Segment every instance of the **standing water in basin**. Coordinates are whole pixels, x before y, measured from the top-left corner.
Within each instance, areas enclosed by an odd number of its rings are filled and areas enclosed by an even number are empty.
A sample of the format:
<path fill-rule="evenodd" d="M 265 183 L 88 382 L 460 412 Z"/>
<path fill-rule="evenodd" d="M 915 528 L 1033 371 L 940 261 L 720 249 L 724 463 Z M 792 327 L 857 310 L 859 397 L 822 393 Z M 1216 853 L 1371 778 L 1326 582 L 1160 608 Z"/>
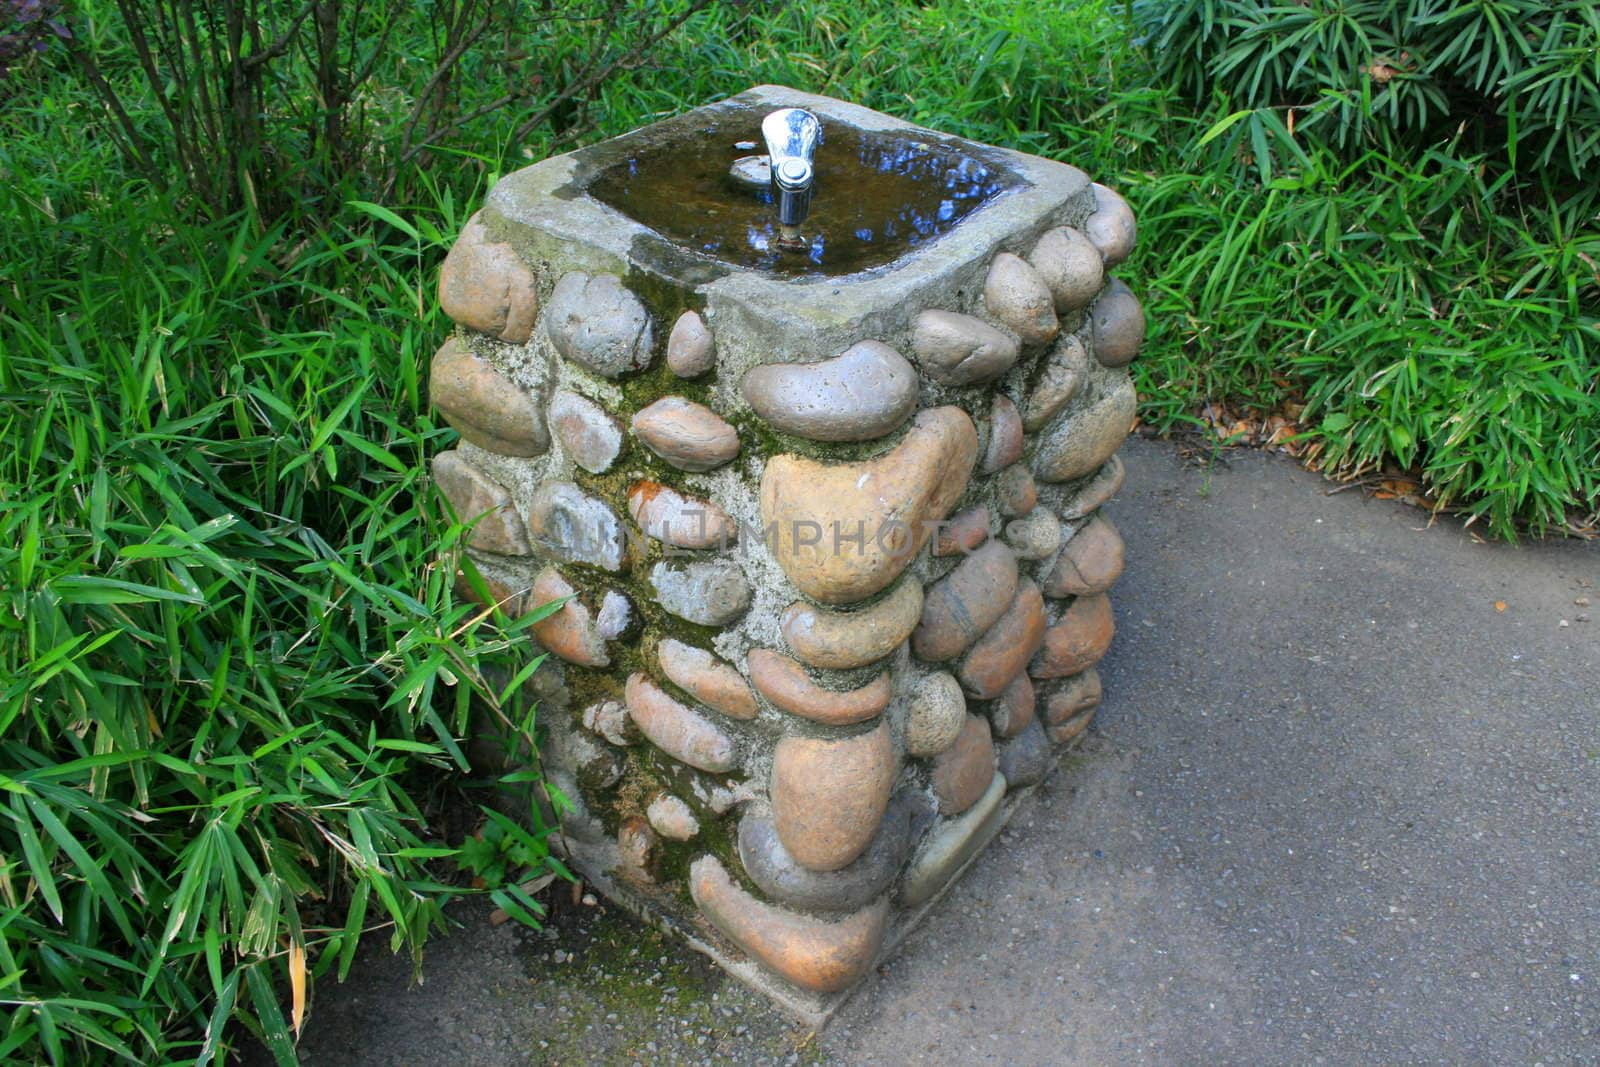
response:
<path fill-rule="evenodd" d="M 754 189 L 729 175 L 735 160 L 751 155 L 751 143 L 763 143 L 762 114 L 740 111 L 667 141 L 646 147 L 606 165 L 588 184 L 588 194 L 681 246 L 727 263 L 784 275 L 847 275 L 889 264 L 915 247 L 951 230 L 966 216 L 1020 183 L 999 161 L 983 159 L 968 146 L 906 131 L 880 132 L 835 125 L 815 148 L 807 216 L 798 228 L 799 251 L 784 250 L 780 205 L 771 188 Z"/>

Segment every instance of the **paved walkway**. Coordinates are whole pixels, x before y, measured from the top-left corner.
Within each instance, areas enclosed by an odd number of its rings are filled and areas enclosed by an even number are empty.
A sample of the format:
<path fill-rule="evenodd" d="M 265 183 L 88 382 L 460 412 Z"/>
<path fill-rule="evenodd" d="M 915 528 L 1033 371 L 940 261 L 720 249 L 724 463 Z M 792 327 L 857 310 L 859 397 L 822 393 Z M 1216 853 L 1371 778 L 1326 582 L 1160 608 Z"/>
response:
<path fill-rule="evenodd" d="M 1109 509 L 1129 545 L 1128 573 L 1113 592 L 1120 632 L 1102 671 L 1108 697 L 1088 740 L 864 991 L 814 1041 L 700 960 L 603 907 L 567 906 L 544 935 L 484 924 L 480 911 L 463 910 L 464 930 L 429 946 L 423 987 L 408 988 L 409 966 L 374 946 L 345 986 L 322 982 L 304 1047 L 310 1064 L 819 1062 L 853 1064 L 1600 1064 L 1600 620 L 1600 577 L 1600 544 L 1493 545 L 1403 506 L 1339 492 L 1280 457 L 1234 452 L 1209 468 L 1185 463 L 1169 443 L 1134 441 L 1127 446 L 1128 488 Z"/>

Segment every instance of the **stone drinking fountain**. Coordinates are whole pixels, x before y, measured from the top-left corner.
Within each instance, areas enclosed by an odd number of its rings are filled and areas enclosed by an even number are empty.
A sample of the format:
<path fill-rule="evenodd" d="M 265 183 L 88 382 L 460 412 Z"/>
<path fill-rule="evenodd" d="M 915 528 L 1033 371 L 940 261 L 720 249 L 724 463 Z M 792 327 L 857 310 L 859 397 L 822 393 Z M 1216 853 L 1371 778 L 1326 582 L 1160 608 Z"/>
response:
<path fill-rule="evenodd" d="M 462 441 L 432 460 L 433 480 L 462 519 L 476 518 L 469 553 L 510 615 L 565 597 L 564 606 L 531 628 L 548 661 L 536 674 L 546 776 L 574 803 L 561 835 L 570 863 L 607 896 L 669 928 L 806 1019 L 823 1020 L 969 864 L 1089 723 L 1102 694 L 1095 667 L 1113 637 L 1108 589 L 1123 569 L 1123 543 L 1100 509 L 1124 480 L 1116 450 L 1134 423 L 1136 396 L 1127 369 L 1144 335 L 1143 310 L 1127 286 L 1109 274 L 1133 248 L 1135 221 L 1123 199 L 1070 166 L 942 135 L 844 102 L 766 86 L 502 178 L 446 258 L 439 299 L 461 329 L 433 357 L 430 397 Z"/>

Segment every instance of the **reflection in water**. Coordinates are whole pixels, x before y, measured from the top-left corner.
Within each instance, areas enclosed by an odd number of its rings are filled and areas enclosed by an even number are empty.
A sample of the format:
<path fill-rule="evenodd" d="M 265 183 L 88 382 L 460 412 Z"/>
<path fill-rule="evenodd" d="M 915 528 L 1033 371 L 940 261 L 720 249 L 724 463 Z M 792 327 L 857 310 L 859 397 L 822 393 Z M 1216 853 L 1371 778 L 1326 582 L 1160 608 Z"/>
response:
<path fill-rule="evenodd" d="M 664 145 L 648 149 L 603 171 L 588 187 L 593 196 L 679 244 L 727 262 L 783 274 L 846 274 L 887 264 L 919 244 L 939 236 L 990 199 L 1017 184 L 1017 179 L 1005 169 L 986 163 L 954 144 L 909 139 L 905 134 L 872 133 L 835 126 L 827 130 L 816 155 L 817 176 L 811 214 L 802 228 L 805 247 L 795 250 L 780 248 L 772 192 L 739 186 L 727 175 L 730 164 L 742 152 L 736 145 L 759 124 L 759 115 L 732 115 L 723 126 L 704 127 Z"/>

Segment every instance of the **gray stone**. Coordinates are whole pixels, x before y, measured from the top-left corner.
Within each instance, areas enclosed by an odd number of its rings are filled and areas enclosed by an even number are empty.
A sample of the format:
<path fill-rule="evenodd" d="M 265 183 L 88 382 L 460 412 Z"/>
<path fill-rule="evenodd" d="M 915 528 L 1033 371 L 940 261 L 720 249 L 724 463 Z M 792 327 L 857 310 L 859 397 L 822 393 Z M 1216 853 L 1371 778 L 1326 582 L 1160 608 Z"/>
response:
<path fill-rule="evenodd" d="M 1051 291 L 1057 311 L 1063 313 L 1084 307 L 1092 300 L 1103 284 L 1104 266 L 1100 252 L 1085 234 L 1071 227 L 1059 227 L 1046 232 L 1036 244 L 1028 259 Z"/>
<path fill-rule="evenodd" d="M 561 389 L 554 394 L 548 412 L 551 427 L 567 453 L 578 466 L 591 473 L 603 473 L 611 467 L 621 450 L 623 439 L 621 426 L 601 406 L 586 397 Z"/>
<path fill-rule="evenodd" d="M 605 641 L 615 640 L 626 632 L 633 619 L 633 607 L 625 595 L 615 590 L 608 590 L 604 595 L 595 619 L 595 633 Z"/>
<path fill-rule="evenodd" d="M 589 733 L 570 729 L 552 730 L 546 751 L 555 763 L 568 769 L 579 784 L 593 790 L 608 789 L 620 781 L 625 768 L 623 761 L 611 747 L 597 740 Z"/>
<path fill-rule="evenodd" d="M 622 702 L 606 699 L 590 705 L 582 712 L 582 722 L 585 728 L 599 735 L 612 744 L 623 748 L 639 743 L 640 735 Z"/>
<path fill-rule="evenodd" d="M 959 816 L 944 822 L 925 838 L 908 867 L 899 894 L 900 904 L 906 908 L 915 908 L 932 898 L 993 836 L 1001 826 L 1006 780 L 997 771 L 982 797 Z"/>
<path fill-rule="evenodd" d="M 878 831 L 860 856 L 841 869 L 830 871 L 810 871 L 791 856 L 778 837 L 769 811 L 751 810 L 741 818 L 738 835 L 739 857 L 749 878 L 767 896 L 794 907 L 826 911 L 853 911 L 867 904 L 890 885 L 906 859 L 910 842 L 911 805 L 902 798 L 892 800 Z"/>
<path fill-rule="evenodd" d="M 647 807 L 646 816 L 652 827 L 661 837 L 677 841 L 686 841 L 697 835 L 700 829 L 699 822 L 689 805 L 677 797 L 667 794 L 662 794 L 653 799 Z"/>
<path fill-rule="evenodd" d="M 1026 261 L 1011 253 L 1000 253 L 994 259 L 985 282 L 984 297 L 988 310 L 1018 336 L 1024 344 L 1034 345 L 1047 343 L 1055 338 L 1059 330 L 1059 322 L 1055 313 L 1053 296 L 1042 278 Z"/>
<path fill-rule="evenodd" d="M 1020 351 L 1016 339 L 978 318 L 944 310 L 931 309 L 920 312 L 913 321 L 912 348 L 924 373 L 941 385 L 964 386 L 989 381 L 1005 373 L 1017 360 Z"/>
<path fill-rule="evenodd" d="M 1046 509 L 1041 507 L 1036 509 L 1025 517 L 1016 519 L 1007 524 L 1004 535 L 1006 541 L 1021 560 L 1033 561 L 1048 558 L 1061 544 L 1062 530 L 1060 521 Z"/>
<path fill-rule="evenodd" d="M 1014 738 L 1002 744 L 999 751 L 999 770 L 1011 790 L 1038 784 L 1043 780 L 1051 768 L 1053 759 L 1050 743 L 1038 720 L 1034 719 Z"/>
<path fill-rule="evenodd" d="M 706 626 L 721 626 L 733 621 L 748 609 L 752 595 L 751 586 L 737 563 L 727 558 L 681 564 L 655 563 L 650 572 L 650 581 L 662 606 L 671 613 L 690 622 Z"/>
<path fill-rule="evenodd" d="M 437 454 L 430 463 L 434 484 L 450 503 L 458 519 L 464 522 L 475 522 L 468 542 L 469 546 L 480 551 L 503 555 L 522 556 L 530 554 L 532 550 L 522 518 L 511 505 L 509 493 L 468 461 L 458 451 L 451 450 Z"/>
<path fill-rule="evenodd" d="M 1144 313 L 1139 301 L 1128 286 L 1119 279 L 1112 279 L 1106 290 L 1095 303 L 1090 313 L 1094 356 L 1102 365 L 1113 368 L 1125 366 L 1135 358 L 1145 337 L 1146 325 Z"/>
<path fill-rule="evenodd" d="M 1107 267 L 1113 267 L 1124 261 L 1131 253 L 1136 243 L 1137 232 L 1134 214 L 1124 199 L 1106 186 L 1094 182 L 1092 186 L 1097 208 L 1086 221 L 1083 228 L 1086 236 L 1101 253 Z"/>
<path fill-rule="evenodd" d="M 654 341 L 651 319 L 641 302 L 612 274 L 589 275 L 575 270 L 564 275 L 554 287 L 546 314 L 546 330 L 557 351 L 565 358 L 603 377 L 614 378 L 649 365 Z"/>
<path fill-rule="evenodd" d="M 561 481 L 550 481 L 539 484 L 529 505 L 527 520 L 530 537 L 541 551 L 560 561 L 585 563 L 613 572 L 622 570 L 625 551 L 624 530 L 619 520 L 602 501 L 587 495 L 574 483 Z"/>
<path fill-rule="evenodd" d="M 1069 334 L 1060 338 L 1042 364 L 1038 377 L 1025 402 L 1022 418 L 1024 428 L 1029 432 L 1036 432 L 1043 428 L 1083 387 L 1091 367 L 1091 359 L 1082 341 L 1075 335 Z"/>
<path fill-rule="evenodd" d="M 919 680 L 910 697 L 905 730 L 905 744 L 908 755 L 919 758 L 932 758 L 950 749 L 960 735 L 967 718 L 966 701 L 957 678 L 947 672 L 940 671 L 925 676 Z"/>
<path fill-rule="evenodd" d="M 700 315 L 691 309 L 682 313 L 676 322 L 669 336 L 666 351 L 666 361 L 672 372 L 681 378 L 695 378 L 709 371 L 715 365 L 715 349 L 712 335 Z"/>
<path fill-rule="evenodd" d="M 676 468 L 694 472 L 708 471 L 726 463 L 739 453 L 739 440 L 736 429 L 709 408 L 681 397 L 670 396 L 659 399 L 636 413 L 631 420 L 634 432 L 651 451 Z"/>
<path fill-rule="evenodd" d="M 1064 482 L 1080 478 L 1092 472 L 1109 459 L 1131 430 L 1137 411 L 1137 395 L 1130 379 L 1123 378 L 1090 406 L 1059 419 L 1046 430 L 1032 464 L 1033 473 L 1042 482 Z"/>
<path fill-rule="evenodd" d="M 836 357 L 812 363 L 770 363 L 751 368 L 742 379 L 743 396 L 759 416 L 781 432 L 820 441 L 864 441 L 884 436 L 902 425 L 916 408 L 918 385 L 916 370 L 899 352 L 882 342 L 868 340 L 857 343 Z"/>

